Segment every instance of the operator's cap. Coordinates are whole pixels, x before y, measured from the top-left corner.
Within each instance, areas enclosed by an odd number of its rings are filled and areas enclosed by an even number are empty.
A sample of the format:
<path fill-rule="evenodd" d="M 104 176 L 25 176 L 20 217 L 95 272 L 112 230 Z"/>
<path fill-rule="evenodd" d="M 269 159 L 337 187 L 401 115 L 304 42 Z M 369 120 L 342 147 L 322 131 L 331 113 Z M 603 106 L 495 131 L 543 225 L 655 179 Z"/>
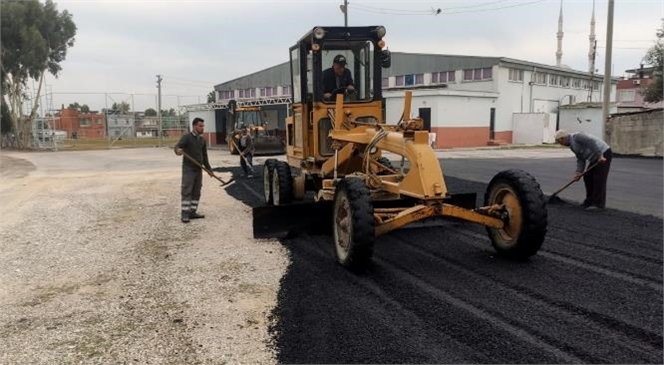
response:
<path fill-rule="evenodd" d="M 333 63 L 340 64 L 340 65 L 345 66 L 346 64 L 346 58 L 342 55 L 338 55 L 334 57 Z"/>

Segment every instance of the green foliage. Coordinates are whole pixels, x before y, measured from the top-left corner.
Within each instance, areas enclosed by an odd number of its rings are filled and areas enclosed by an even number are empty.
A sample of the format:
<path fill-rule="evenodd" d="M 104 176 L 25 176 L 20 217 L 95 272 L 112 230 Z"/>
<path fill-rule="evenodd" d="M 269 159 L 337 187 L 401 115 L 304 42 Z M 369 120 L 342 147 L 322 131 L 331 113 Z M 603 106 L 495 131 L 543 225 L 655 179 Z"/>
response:
<path fill-rule="evenodd" d="M 73 109 L 80 110 L 81 108 L 81 107 L 78 102 L 73 103 L 69 104 L 68 109 Z"/>
<path fill-rule="evenodd" d="M 30 141 L 32 120 L 36 115 L 37 101 L 32 106 L 32 110 L 28 116 L 23 115 L 23 99 L 24 89 L 29 79 L 39 80 L 39 87 L 36 97 L 32 100 L 39 101 L 44 73 L 48 71 L 56 77 L 61 69 L 60 63 L 65 59 L 68 47 L 73 46 L 76 28 L 71 15 L 68 11 L 59 12 L 52 0 L 41 2 L 37 0 L 1 0 L 0 5 L 0 21 L 1 27 L 0 34 L 2 47 L 1 58 L 1 73 L 0 80 L 2 92 L 2 97 L 6 104 L 13 129 L 18 132 L 21 137 L 23 146 L 27 147 Z"/>
<path fill-rule="evenodd" d="M 80 111 L 83 113 L 90 113 L 90 109 L 88 105 L 86 104 L 84 104 L 80 106 Z"/>
<path fill-rule="evenodd" d="M 157 116 L 157 112 L 156 110 L 152 108 L 149 108 L 144 111 L 145 116 Z"/>
<path fill-rule="evenodd" d="M 207 103 L 214 103 L 216 100 L 216 94 L 214 90 L 207 95 Z"/>
<path fill-rule="evenodd" d="M 161 113 L 162 117 L 172 117 L 177 115 L 176 111 L 172 108 L 168 109 L 170 110 L 162 110 Z"/>
<path fill-rule="evenodd" d="M 113 103 L 110 112 L 120 114 L 125 114 L 129 113 L 130 109 L 130 105 L 126 102 L 122 101 L 124 102 L 117 103 Z"/>
<path fill-rule="evenodd" d="M 656 67 L 653 76 L 654 82 L 642 90 L 642 94 L 644 95 L 644 100 L 649 103 L 656 103 L 664 99 L 664 81 L 662 76 L 662 72 L 664 68 L 664 19 L 663 19 L 661 28 L 658 29 L 656 33 L 657 39 L 656 44 L 648 50 L 644 58 L 644 60 L 647 64 Z"/>

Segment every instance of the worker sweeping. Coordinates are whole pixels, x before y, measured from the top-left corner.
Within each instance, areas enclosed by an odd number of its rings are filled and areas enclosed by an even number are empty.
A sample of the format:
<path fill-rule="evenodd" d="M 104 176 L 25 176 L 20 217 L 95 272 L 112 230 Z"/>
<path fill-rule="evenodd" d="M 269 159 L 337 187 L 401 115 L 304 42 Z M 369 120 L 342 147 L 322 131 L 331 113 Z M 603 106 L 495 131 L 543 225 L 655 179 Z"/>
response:
<path fill-rule="evenodd" d="M 586 192 L 586 197 L 582 205 L 586 211 L 597 211 L 605 209 L 606 197 L 606 186 L 612 158 L 612 152 L 610 146 L 600 139 L 584 132 L 570 133 L 564 130 L 558 130 L 555 135 L 556 143 L 569 147 L 577 158 L 577 169 L 573 178 L 576 182 L 583 176 Z M 590 169 L 586 170 L 586 162 L 590 166 L 597 165 Z"/>
<path fill-rule="evenodd" d="M 202 171 L 201 166 L 205 167 L 208 174 L 212 177 L 216 177 L 213 172 L 208 159 L 206 142 L 202 135 L 204 128 L 204 120 L 200 118 L 195 118 L 192 123 L 192 131 L 183 135 L 175 147 L 175 154 L 179 156 L 184 155 L 182 165 L 181 202 L 181 221 L 186 224 L 192 219 L 198 219 L 206 217 L 197 212 L 201 194 L 202 182 Z"/>
<path fill-rule="evenodd" d="M 249 132 L 249 128 L 243 128 L 238 143 L 238 150 L 240 154 L 240 163 L 246 177 L 253 178 L 253 171 L 254 173 L 252 158 L 255 150 L 252 137 Z"/>

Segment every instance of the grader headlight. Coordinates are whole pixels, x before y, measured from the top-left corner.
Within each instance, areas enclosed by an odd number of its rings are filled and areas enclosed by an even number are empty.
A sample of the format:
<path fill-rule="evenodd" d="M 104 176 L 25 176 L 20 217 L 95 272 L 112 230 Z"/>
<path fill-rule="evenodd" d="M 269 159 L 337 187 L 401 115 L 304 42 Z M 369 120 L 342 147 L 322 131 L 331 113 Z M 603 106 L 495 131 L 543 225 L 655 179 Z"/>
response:
<path fill-rule="evenodd" d="M 379 26 L 375 28 L 374 31 L 379 39 L 384 37 L 386 34 L 386 28 L 383 26 Z"/>
<path fill-rule="evenodd" d="M 324 28 L 319 28 L 321 27 L 317 28 L 316 28 L 313 33 L 315 38 L 319 40 L 323 38 L 324 37 L 326 32 Z"/>

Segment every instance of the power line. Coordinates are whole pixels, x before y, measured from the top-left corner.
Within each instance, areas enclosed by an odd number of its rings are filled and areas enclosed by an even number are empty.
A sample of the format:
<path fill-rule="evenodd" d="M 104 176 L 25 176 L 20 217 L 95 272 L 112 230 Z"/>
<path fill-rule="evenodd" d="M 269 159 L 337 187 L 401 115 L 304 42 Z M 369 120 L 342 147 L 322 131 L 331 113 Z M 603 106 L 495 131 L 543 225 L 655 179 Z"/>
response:
<path fill-rule="evenodd" d="M 451 14 L 470 13 L 483 12 L 490 11 L 494 11 L 512 8 L 517 7 L 530 5 L 543 2 L 547 0 L 535 0 L 537 1 L 533 1 L 506 6 L 491 8 L 484 9 L 468 10 L 455 11 L 451 12 L 447 12 L 443 11 L 443 14 Z"/>
<path fill-rule="evenodd" d="M 187 79 L 176 77 L 175 77 L 168 75 L 164 75 L 162 76 L 170 80 L 177 80 L 185 82 L 202 84 L 209 85 L 213 84 L 212 83 L 208 81 L 203 81 Z"/>
<path fill-rule="evenodd" d="M 384 8 L 378 8 L 360 5 L 354 4 L 349 4 L 348 6 L 357 10 L 365 12 L 381 14 L 400 15 L 436 15 L 442 12 L 440 8 L 436 9 L 432 8 L 429 10 L 408 10 L 404 9 Z"/>
<path fill-rule="evenodd" d="M 380 8 L 363 5 L 353 4 L 348 6 L 353 7 L 357 10 L 371 13 L 395 15 L 427 15 L 450 14 L 473 13 L 491 11 L 495 11 L 517 7 L 525 6 L 543 2 L 547 0 L 538 0 L 510 5 L 482 9 L 471 9 L 504 2 L 505 0 L 497 0 L 495 1 L 472 5 L 444 8 L 432 8 L 429 10 L 412 10 L 388 8 Z M 453 9 L 470 9 L 472 10 L 458 10 L 454 11 Z"/>

